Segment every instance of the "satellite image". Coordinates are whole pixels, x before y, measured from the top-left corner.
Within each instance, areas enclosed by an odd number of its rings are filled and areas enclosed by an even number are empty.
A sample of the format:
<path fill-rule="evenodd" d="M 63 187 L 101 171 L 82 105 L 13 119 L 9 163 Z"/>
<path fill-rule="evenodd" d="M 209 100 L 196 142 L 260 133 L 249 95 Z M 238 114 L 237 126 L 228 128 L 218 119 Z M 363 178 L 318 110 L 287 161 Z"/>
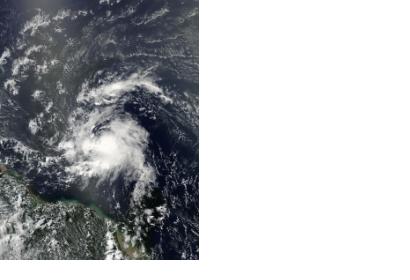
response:
<path fill-rule="evenodd" d="M 199 259 L 199 3 L 195 0 L 0 0 L 0 259 L 97 259 L 135 260 L 140 259 Z"/>

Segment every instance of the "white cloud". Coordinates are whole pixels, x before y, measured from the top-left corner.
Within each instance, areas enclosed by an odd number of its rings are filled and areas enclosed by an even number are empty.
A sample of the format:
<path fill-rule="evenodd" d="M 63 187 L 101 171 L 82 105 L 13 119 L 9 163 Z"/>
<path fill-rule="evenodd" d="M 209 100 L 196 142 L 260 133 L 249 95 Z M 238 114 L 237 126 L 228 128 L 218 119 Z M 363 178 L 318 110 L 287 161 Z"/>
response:
<path fill-rule="evenodd" d="M 163 101 L 167 103 L 172 102 L 172 99 L 164 94 L 163 90 L 156 84 L 154 80 L 145 74 L 135 73 L 124 79 L 115 79 L 111 82 L 107 82 L 96 88 L 90 89 L 89 90 L 88 85 L 84 85 L 82 90 L 77 99 L 78 102 L 83 102 L 87 103 L 91 102 L 95 104 L 95 105 L 110 104 L 114 103 L 121 95 L 127 92 L 134 90 L 138 88 L 143 88 L 147 91 L 160 97 Z"/>
<path fill-rule="evenodd" d="M 34 61 L 26 57 L 21 57 L 13 61 L 12 71 L 12 75 L 15 76 L 17 76 L 20 72 L 22 67 L 24 71 L 26 69 L 27 69 L 30 64 L 34 62 Z"/>
<path fill-rule="evenodd" d="M 69 9 L 62 9 L 57 12 L 56 16 L 53 17 L 54 22 L 55 21 L 58 21 L 70 16 L 71 12 L 71 10 Z"/>
<path fill-rule="evenodd" d="M 100 182 L 104 180 L 115 180 L 120 174 L 126 179 L 138 182 L 136 187 L 142 191 L 155 182 L 156 177 L 154 168 L 146 161 L 145 154 L 148 145 L 149 137 L 148 132 L 129 116 L 118 116 L 114 111 L 115 106 L 122 94 L 133 89 L 137 86 L 142 86 L 157 92 L 163 91 L 151 81 L 132 74 L 130 78 L 106 83 L 94 89 L 89 89 L 85 84 L 78 98 L 79 103 L 90 103 L 94 104 L 92 111 L 88 112 L 80 108 L 73 113 L 70 119 L 70 131 L 65 138 L 59 145 L 70 165 L 67 169 L 68 173 L 82 177 L 86 186 L 90 178 L 99 178 Z"/>
<path fill-rule="evenodd" d="M 141 179 L 148 183 L 153 181 L 155 177 L 153 169 L 146 162 L 144 152 L 148 143 L 148 133 L 133 120 L 129 119 L 122 120 L 116 119 L 110 122 L 97 134 L 92 131 L 103 121 L 106 120 L 104 113 L 95 112 L 84 122 L 76 122 L 72 137 L 61 143 L 60 148 L 65 151 L 65 157 L 72 165 L 66 170 L 71 173 L 87 178 L 97 177 L 102 179 L 115 178 L 123 171 L 128 176 Z"/>
<path fill-rule="evenodd" d="M 40 128 L 38 124 L 36 119 L 31 119 L 28 125 L 28 126 L 31 133 L 31 134 L 35 135 L 38 131 Z"/>
<path fill-rule="evenodd" d="M 32 96 L 35 100 L 39 100 L 42 95 L 44 95 L 44 91 L 39 90 L 35 90 L 32 95 Z"/>
<path fill-rule="evenodd" d="M 42 120 L 45 114 L 41 113 L 33 119 L 29 121 L 28 127 L 32 135 L 38 134 L 36 133 L 41 129 L 42 125 Z"/>
<path fill-rule="evenodd" d="M 14 95 L 18 95 L 19 91 L 19 86 L 18 88 L 16 80 L 12 79 L 7 80 L 4 84 L 4 88 Z"/>
<path fill-rule="evenodd" d="M 7 59 L 9 58 L 11 54 L 9 49 L 7 48 L 5 48 L 5 49 L 1 56 L 0 57 L 0 65 L 5 65 L 7 63 Z"/>
<path fill-rule="evenodd" d="M 27 56 L 29 56 L 33 53 L 39 52 L 42 49 L 46 47 L 42 45 L 34 45 L 30 47 L 25 51 L 25 55 Z"/>
<path fill-rule="evenodd" d="M 21 32 L 22 35 L 28 31 L 31 31 L 30 34 L 33 37 L 40 27 L 45 27 L 49 26 L 50 22 L 49 16 L 41 12 L 40 12 L 35 16 L 31 19 L 32 20 L 26 22 Z"/>

